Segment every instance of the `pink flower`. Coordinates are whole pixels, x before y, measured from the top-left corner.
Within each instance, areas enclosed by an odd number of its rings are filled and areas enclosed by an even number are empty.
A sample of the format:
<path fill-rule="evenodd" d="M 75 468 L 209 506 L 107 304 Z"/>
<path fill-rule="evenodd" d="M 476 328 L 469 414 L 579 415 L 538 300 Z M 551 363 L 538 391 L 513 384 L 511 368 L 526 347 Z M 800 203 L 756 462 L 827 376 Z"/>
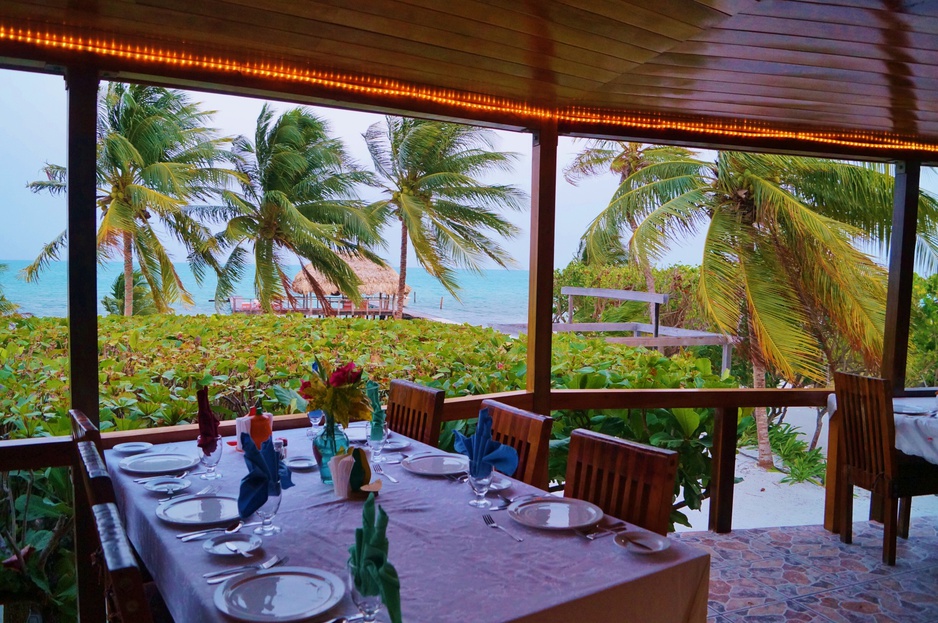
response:
<path fill-rule="evenodd" d="M 358 382 L 361 378 L 362 374 L 362 370 L 356 368 L 354 362 L 350 362 L 336 370 L 329 376 L 328 383 L 333 387 L 340 387 Z"/>

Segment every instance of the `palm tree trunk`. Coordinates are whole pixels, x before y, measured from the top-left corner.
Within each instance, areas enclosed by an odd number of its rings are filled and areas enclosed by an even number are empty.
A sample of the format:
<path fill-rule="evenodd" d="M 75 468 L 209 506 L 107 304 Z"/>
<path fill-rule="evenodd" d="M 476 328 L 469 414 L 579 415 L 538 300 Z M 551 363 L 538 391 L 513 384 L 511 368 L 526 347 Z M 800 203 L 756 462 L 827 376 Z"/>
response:
<path fill-rule="evenodd" d="M 774 468 L 774 462 L 768 434 L 768 419 L 767 410 L 763 407 L 759 407 L 754 410 L 754 416 L 756 424 L 758 448 L 758 465 L 764 469 Z M 765 389 L 766 367 L 762 351 L 757 339 L 750 329 L 749 333 L 750 347 L 750 360 L 753 372 L 753 388 L 758 389 Z"/>
<path fill-rule="evenodd" d="M 407 251 L 408 237 L 408 229 L 402 218 L 401 223 L 402 228 L 401 233 L 401 250 L 400 263 L 399 280 L 396 306 L 394 314 L 395 319 L 402 319 L 406 286 Z"/>
<path fill-rule="evenodd" d="M 124 265 L 123 269 L 124 279 L 124 316 L 133 316 L 133 296 L 134 292 L 133 285 L 133 262 L 132 237 L 129 232 L 123 232 L 123 255 Z"/>
<path fill-rule="evenodd" d="M 307 269 L 306 264 L 301 264 L 303 272 L 311 286 L 315 295 L 320 302 L 325 316 L 336 316 L 337 312 L 333 308 L 321 286 L 311 273 Z"/>

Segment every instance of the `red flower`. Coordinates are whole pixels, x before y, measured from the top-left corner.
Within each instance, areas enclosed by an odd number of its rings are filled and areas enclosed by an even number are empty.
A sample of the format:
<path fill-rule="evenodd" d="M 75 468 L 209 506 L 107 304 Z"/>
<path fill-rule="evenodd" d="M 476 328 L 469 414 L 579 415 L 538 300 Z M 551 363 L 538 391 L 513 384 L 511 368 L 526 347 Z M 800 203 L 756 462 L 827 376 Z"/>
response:
<path fill-rule="evenodd" d="M 309 381 L 303 380 L 301 383 L 299 394 L 307 398 L 311 398 L 312 397 L 308 391 L 312 386 Z"/>
<path fill-rule="evenodd" d="M 333 387 L 340 387 L 358 382 L 361 378 L 362 374 L 362 370 L 356 368 L 354 362 L 350 362 L 334 371 L 330 376 L 327 383 Z"/>

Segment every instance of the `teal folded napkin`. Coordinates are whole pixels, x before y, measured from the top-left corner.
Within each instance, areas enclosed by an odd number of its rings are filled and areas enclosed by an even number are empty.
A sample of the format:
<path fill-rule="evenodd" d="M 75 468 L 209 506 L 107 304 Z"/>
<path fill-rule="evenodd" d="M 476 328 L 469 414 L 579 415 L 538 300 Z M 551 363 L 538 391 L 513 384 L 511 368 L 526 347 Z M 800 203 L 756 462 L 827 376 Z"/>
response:
<path fill-rule="evenodd" d="M 281 489 L 286 489 L 293 486 L 290 472 L 280 459 L 273 446 L 273 437 L 264 442 L 259 451 L 248 433 L 242 432 L 241 437 L 242 447 L 244 451 L 244 457 L 248 472 L 241 482 L 238 500 L 239 515 L 242 519 L 246 519 L 266 503 L 270 495 L 278 495 Z"/>
<path fill-rule="evenodd" d="M 349 549 L 349 565 L 356 589 L 364 596 L 380 595 L 392 623 L 402 623 L 400 593 L 400 582 L 396 569 L 387 561 L 389 545 L 386 535 L 388 517 L 384 509 L 379 506 L 375 512 L 375 496 L 371 492 L 363 507 L 363 527 L 356 529 L 355 542 Z"/>
<path fill-rule="evenodd" d="M 383 435 L 383 427 L 386 416 L 386 411 L 381 407 L 380 397 L 379 384 L 371 379 L 366 382 L 366 395 L 370 402 L 372 410 L 371 427 L 370 439 L 375 440 L 380 440 Z"/>
<path fill-rule="evenodd" d="M 454 446 L 457 452 L 464 454 L 470 459 L 470 475 L 476 478 L 485 478 L 493 468 L 508 476 L 513 475 L 517 468 L 519 460 L 517 451 L 510 446 L 502 444 L 492 439 L 492 418 L 487 408 L 480 411 L 475 433 L 471 437 L 467 437 L 458 431 L 455 431 Z"/>

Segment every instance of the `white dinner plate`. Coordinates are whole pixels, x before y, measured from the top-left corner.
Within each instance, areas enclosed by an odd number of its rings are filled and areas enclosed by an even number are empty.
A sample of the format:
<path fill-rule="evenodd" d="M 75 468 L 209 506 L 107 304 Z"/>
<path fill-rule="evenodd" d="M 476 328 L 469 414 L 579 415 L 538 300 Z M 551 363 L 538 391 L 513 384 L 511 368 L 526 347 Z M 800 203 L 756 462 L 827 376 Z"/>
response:
<path fill-rule="evenodd" d="M 293 623 L 303 621 L 327 611 L 341 600 L 345 592 L 344 582 L 334 574 L 313 568 L 293 567 L 278 567 L 270 569 L 249 572 L 228 580 L 217 589 L 214 596 L 215 605 L 223 613 L 239 621 L 255 623 Z"/>
<path fill-rule="evenodd" d="M 514 502 L 508 508 L 508 515 L 517 522 L 530 527 L 551 530 L 558 530 L 581 529 L 596 525 L 604 516 L 603 511 L 598 507 L 590 503 L 573 498 L 562 498 L 550 496 L 532 498 L 528 497 Z"/>
<path fill-rule="evenodd" d="M 209 526 L 229 523 L 239 518 L 238 501 L 233 497 L 210 494 L 183 496 L 175 500 L 168 501 L 158 507 L 156 513 L 159 518 L 170 523 L 195 526 Z"/>
<path fill-rule="evenodd" d="M 171 453 L 163 454 L 144 454 L 136 455 L 123 459 L 119 464 L 122 469 L 131 473 L 147 475 L 164 474 L 186 470 L 199 464 L 199 457 L 195 455 Z"/>
<path fill-rule="evenodd" d="M 191 480 L 169 476 L 163 477 L 155 477 L 147 481 L 143 486 L 149 491 L 171 495 L 179 491 L 183 491 L 191 486 Z"/>
<path fill-rule="evenodd" d="M 387 453 L 398 452 L 407 448 L 412 445 L 402 437 L 392 440 L 390 437 L 382 450 L 383 453 Z"/>
<path fill-rule="evenodd" d="M 463 455 L 457 454 L 424 453 L 412 455 L 402 460 L 401 465 L 406 470 L 419 475 L 430 476 L 445 476 L 464 473 L 469 470 L 469 458 Z"/>
<path fill-rule="evenodd" d="M 297 456 L 295 457 L 291 457 L 285 460 L 284 464 L 292 471 L 302 472 L 316 470 L 317 463 L 314 457 L 308 456 Z"/>
<path fill-rule="evenodd" d="M 112 449 L 116 453 L 128 455 L 138 454 L 146 451 L 153 447 L 153 444 L 148 442 L 127 442 L 115 445 Z"/>
<path fill-rule="evenodd" d="M 657 553 L 666 550 L 670 547 L 670 540 L 660 535 L 648 532 L 632 531 L 618 532 L 614 538 L 616 544 L 635 554 L 640 554 L 644 555 Z"/>
<path fill-rule="evenodd" d="M 898 414 L 915 416 L 917 415 L 922 416 L 926 416 L 935 414 L 935 410 L 926 408 L 921 406 L 917 406 L 912 404 L 896 403 L 893 408 L 894 414 Z"/>
<path fill-rule="evenodd" d="M 209 553 L 222 556 L 242 556 L 228 547 L 227 543 L 235 543 L 239 550 L 248 553 L 252 552 L 261 547 L 262 540 L 259 536 L 252 534 L 243 534 L 239 533 L 227 534 L 223 533 L 212 537 L 203 542 L 203 549 Z"/>

